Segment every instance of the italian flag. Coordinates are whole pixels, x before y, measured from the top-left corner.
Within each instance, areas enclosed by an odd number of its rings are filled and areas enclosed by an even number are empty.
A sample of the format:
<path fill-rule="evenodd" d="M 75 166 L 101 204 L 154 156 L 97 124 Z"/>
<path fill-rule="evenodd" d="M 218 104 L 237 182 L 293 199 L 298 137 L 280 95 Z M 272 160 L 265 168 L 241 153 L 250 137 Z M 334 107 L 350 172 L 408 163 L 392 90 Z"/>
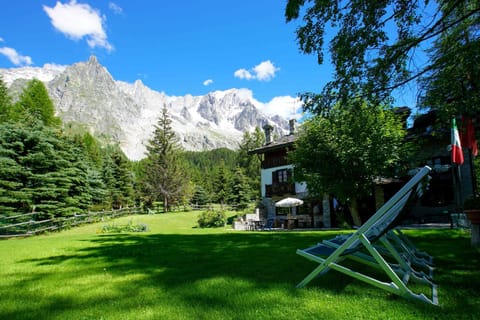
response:
<path fill-rule="evenodd" d="M 463 153 L 460 140 L 458 129 L 457 127 L 455 118 L 453 118 L 452 121 L 451 139 L 452 155 L 452 163 L 459 165 L 463 164 L 464 160 Z"/>

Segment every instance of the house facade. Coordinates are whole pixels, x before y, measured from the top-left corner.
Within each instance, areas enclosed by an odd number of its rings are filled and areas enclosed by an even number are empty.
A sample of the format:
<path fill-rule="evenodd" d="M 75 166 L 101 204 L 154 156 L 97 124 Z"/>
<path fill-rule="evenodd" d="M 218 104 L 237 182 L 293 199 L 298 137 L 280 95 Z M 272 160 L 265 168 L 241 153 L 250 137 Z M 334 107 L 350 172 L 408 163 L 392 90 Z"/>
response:
<path fill-rule="evenodd" d="M 263 208 L 263 218 L 269 220 L 274 226 L 286 228 L 290 226 L 301 227 L 320 227 L 324 225 L 321 205 L 321 201 L 313 201 L 308 198 L 308 192 L 306 183 L 300 182 L 294 182 L 293 177 L 294 171 L 294 167 L 288 160 L 287 154 L 294 148 L 296 120 L 290 120 L 289 124 L 290 128 L 289 134 L 273 140 L 273 127 L 267 124 L 263 127 L 265 134 L 265 145 L 259 148 L 250 151 L 250 153 L 259 156 L 261 160 L 261 170 L 260 174 L 261 184 L 261 192 Z M 293 197 L 304 200 L 304 204 L 302 206 L 290 208 L 278 208 L 274 206 L 276 202 L 287 197 Z"/>
<path fill-rule="evenodd" d="M 263 218 L 274 222 L 274 225 L 280 227 L 289 224 L 289 219 L 294 215 L 295 226 L 314 227 L 330 227 L 336 225 L 333 201 L 328 195 L 325 199 L 313 199 L 309 197 L 307 184 L 293 181 L 294 167 L 288 160 L 287 153 L 294 149 L 295 135 L 295 120 L 290 120 L 290 133 L 273 141 L 272 134 L 273 128 L 268 125 L 264 126 L 266 142 L 264 146 L 250 151 L 250 153 L 259 156 L 261 160 L 261 192 L 263 208 Z M 436 121 L 435 115 L 430 113 L 416 118 L 412 127 L 408 131 L 407 140 L 413 140 L 420 150 L 416 153 L 419 168 L 427 164 L 432 168 L 430 186 L 423 196 L 420 204 L 412 208 L 411 222 L 452 222 L 452 214 L 462 212 L 462 201 L 476 191 L 475 176 L 473 165 L 473 154 L 465 147 L 464 151 L 465 163 L 458 167 L 452 165 L 449 148 L 450 142 L 450 128 L 446 128 L 433 134 L 431 129 Z M 365 221 L 408 180 L 410 176 L 391 178 L 380 178 L 375 181 L 373 195 L 362 200 L 364 211 L 361 218 Z M 289 209 L 275 207 L 276 202 L 287 197 L 294 197 L 304 200 L 304 204 L 300 207 Z M 416 169 L 412 169 L 409 175 L 413 175 Z"/>
<path fill-rule="evenodd" d="M 472 150 L 463 145 L 464 163 L 460 166 L 452 164 L 451 155 L 451 128 L 438 126 L 438 117 L 436 111 L 431 111 L 427 113 L 417 116 L 412 126 L 408 131 L 407 140 L 414 141 L 418 151 L 416 155 L 420 164 L 427 164 L 433 169 L 430 175 L 431 177 L 429 188 L 421 200 L 421 204 L 413 208 L 413 214 L 412 219 L 416 222 L 448 222 L 453 214 L 459 213 L 463 211 L 463 201 L 477 191 L 476 178 L 476 174 L 474 166 L 474 154 L 472 154 Z M 460 134 L 462 135 L 464 123 L 461 118 L 456 120 L 459 125 Z"/>

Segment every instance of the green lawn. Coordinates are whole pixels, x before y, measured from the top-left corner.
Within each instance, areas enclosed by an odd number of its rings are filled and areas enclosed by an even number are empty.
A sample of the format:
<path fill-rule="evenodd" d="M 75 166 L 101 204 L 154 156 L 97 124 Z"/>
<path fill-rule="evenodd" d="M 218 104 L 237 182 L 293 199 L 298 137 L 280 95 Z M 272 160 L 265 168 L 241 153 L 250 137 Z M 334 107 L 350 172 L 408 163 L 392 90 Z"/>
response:
<path fill-rule="evenodd" d="M 480 312 L 480 252 L 469 248 L 469 233 L 459 230 L 435 230 L 405 231 L 417 246 L 433 255 L 436 262 L 435 279 L 439 286 L 439 307 L 405 300 L 333 271 L 313 282 L 302 290 L 294 287 L 315 265 L 294 253 L 297 248 L 305 248 L 324 238 L 329 238 L 339 232 L 248 232 L 225 229 L 195 229 L 198 212 L 168 214 L 119 218 L 116 223 L 146 223 L 150 231 L 142 233 L 103 234 L 99 232 L 105 223 L 89 225 L 58 233 L 29 238 L 0 241 L 0 319 L 290 319 L 478 319 Z"/>

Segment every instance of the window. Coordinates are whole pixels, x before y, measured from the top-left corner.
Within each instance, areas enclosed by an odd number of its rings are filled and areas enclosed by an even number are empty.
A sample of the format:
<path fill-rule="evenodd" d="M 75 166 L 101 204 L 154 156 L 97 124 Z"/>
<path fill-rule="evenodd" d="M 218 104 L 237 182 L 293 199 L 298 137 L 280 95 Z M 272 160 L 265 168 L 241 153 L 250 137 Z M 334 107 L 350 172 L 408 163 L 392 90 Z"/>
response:
<path fill-rule="evenodd" d="M 281 169 L 283 170 L 278 170 L 273 172 L 272 175 L 272 179 L 274 184 L 285 184 L 290 182 L 291 174 L 291 169 Z"/>

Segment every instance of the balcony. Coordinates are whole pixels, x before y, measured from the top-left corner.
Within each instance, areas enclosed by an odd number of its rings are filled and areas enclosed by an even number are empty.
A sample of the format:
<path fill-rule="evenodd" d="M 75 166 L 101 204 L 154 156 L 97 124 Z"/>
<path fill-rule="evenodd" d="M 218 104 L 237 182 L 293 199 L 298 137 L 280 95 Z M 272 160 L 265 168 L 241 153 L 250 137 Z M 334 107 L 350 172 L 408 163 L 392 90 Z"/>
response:
<path fill-rule="evenodd" d="M 266 189 L 266 197 L 268 198 L 272 198 L 270 197 L 274 196 L 293 195 L 295 194 L 295 184 L 293 183 L 276 183 L 278 184 L 265 185 Z"/>

